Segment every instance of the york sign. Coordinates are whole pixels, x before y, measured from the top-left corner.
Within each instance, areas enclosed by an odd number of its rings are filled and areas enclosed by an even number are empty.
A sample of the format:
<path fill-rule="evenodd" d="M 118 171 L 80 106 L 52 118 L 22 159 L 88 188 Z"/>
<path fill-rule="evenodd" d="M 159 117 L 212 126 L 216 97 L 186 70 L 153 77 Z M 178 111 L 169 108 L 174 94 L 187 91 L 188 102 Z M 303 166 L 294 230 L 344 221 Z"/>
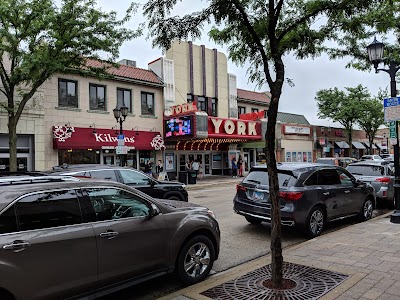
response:
<path fill-rule="evenodd" d="M 234 136 L 259 136 L 260 134 L 259 130 L 258 122 L 250 121 L 245 121 L 233 119 L 223 119 L 219 118 L 209 117 L 209 135 L 213 134 L 223 136 L 223 135 Z"/>

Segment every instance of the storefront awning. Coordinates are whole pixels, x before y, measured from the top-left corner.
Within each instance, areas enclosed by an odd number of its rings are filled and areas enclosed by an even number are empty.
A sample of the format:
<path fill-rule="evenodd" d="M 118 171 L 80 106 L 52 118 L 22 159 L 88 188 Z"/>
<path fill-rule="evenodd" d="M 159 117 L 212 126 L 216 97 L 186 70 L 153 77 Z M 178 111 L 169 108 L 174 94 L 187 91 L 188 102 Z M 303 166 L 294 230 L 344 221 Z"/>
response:
<path fill-rule="evenodd" d="M 355 147 L 357 149 L 361 149 L 365 150 L 367 148 L 360 142 L 352 142 L 353 147 Z"/>
<path fill-rule="evenodd" d="M 383 150 L 387 150 L 387 146 L 385 145 L 380 144 L 382 143 L 376 143 L 376 147 L 377 145 L 378 149 Z"/>
<path fill-rule="evenodd" d="M 366 147 L 367 148 L 369 149 L 370 147 L 370 143 L 368 142 L 363 142 L 363 143 Z M 372 149 L 377 149 L 375 145 L 376 144 L 372 144 Z"/>
<path fill-rule="evenodd" d="M 71 149 L 114 149 L 118 144 L 118 132 L 110 129 L 100 129 L 72 127 L 60 126 L 53 126 L 53 149 L 62 149 L 66 150 Z M 124 145 L 130 149 L 147 150 L 160 150 L 165 148 L 163 139 L 159 132 L 127 130 L 123 130 L 124 140 Z"/>
<path fill-rule="evenodd" d="M 338 148 L 345 149 L 349 149 L 350 147 L 348 143 L 344 141 L 338 141 L 334 143 L 336 144 Z"/>

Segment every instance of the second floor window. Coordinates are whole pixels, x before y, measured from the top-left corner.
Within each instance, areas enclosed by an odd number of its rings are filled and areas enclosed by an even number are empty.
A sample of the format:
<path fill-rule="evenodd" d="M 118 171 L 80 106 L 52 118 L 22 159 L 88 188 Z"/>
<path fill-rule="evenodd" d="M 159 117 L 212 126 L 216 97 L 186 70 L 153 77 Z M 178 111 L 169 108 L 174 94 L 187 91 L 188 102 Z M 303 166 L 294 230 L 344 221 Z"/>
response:
<path fill-rule="evenodd" d="M 154 115 L 154 94 L 150 93 L 142 92 L 141 95 L 141 115 Z"/>
<path fill-rule="evenodd" d="M 245 114 L 246 112 L 246 108 L 241 106 L 238 106 L 238 116 L 242 115 L 240 114 Z"/>
<path fill-rule="evenodd" d="M 216 98 L 212 98 L 212 108 L 211 115 L 215 117 L 217 117 L 218 111 L 218 99 Z"/>
<path fill-rule="evenodd" d="M 105 100 L 106 94 L 106 87 L 102 85 L 90 84 L 89 85 L 89 104 L 90 110 L 106 110 L 106 104 Z"/>
<path fill-rule="evenodd" d="M 187 94 L 187 103 L 189 103 L 193 102 L 193 95 L 191 94 Z"/>
<path fill-rule="evenodd" d="M 252 112 L 259 112 L 259 109 L 255 108 L 252 108 Z"/>
<path fill-rule="evenodd" d="M 204 97 L 200 97 L 199 95 L 197 103 L 197 109 L 201 111 L 207 112 L 207 105 L 206 98 Z"/>
<path fill-rule="evenodd" d="M 72 107 L 77 108 L 78 106 L 77 85 L 78 85 L 77 81 L 63 79 L 59 79 L 58 84 L 58 96 L 59 94 L 58 105 L 61 107 Z"/>
<path fill-rule="evenodd" d="M 132 112 L 132 93 L 130 89 L 117 88 L 117 108 L 124 106 L 128 107 L 128 110 L 131 114 Z"/>

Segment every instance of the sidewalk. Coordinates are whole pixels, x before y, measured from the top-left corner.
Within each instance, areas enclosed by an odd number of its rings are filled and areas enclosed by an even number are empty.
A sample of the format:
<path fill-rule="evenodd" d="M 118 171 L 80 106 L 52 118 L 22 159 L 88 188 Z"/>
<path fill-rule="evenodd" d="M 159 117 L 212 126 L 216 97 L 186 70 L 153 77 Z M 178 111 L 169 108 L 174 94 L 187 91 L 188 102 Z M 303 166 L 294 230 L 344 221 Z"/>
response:
<path fill-rule="evenodd" d="M 292 263 L 340 273 L 349 276 L 344 281 L 319 299 L 326 300 L 348 300 L 357 299 L 364 300 L 368 299 L 391 300 L 400 300 L 400 224 L 390 223 L 389 213 L 366 222 L 356 224 L 315 238 L 283 250 L 284 261 Z M 181 290 L 161 298 L 162 300 L 211 299 L 200 294 L 205 291 L 216 286 L 249 273 L 271 262 L 270 254 L 220 273 L 211 276 L 206 280 L 196 285 Z M 233 299 L 231 298 L 218 298 L 222 299 Z"/>
<path fill-rule="evenodd" d="M 197 190 L 222 184 L 236 184 L 240 182 L 245 177 L 234 178 L 230 176 L 226 175 L 225 176 L 221 175 L 214 175 L 210 176 L 206 176 L 201 179 L 197 179 L 197 180 L 196 184 L 189 184 L 186 186 L 188 191 L 193 190 Z"/>

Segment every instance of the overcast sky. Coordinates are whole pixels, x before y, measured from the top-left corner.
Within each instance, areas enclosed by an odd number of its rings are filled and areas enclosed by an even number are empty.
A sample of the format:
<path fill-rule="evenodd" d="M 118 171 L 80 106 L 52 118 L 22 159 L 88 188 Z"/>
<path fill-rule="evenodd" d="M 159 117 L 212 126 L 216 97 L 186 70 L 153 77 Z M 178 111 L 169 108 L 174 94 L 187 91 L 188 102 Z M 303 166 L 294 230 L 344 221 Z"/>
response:
<path fill-rule="evenodd" d="M 345 87 L 354 87 L 361 84 L 369 88 L 370 92 L 375 96 L 378 92 L 379 88 L 387 88 L 391 82 L 388 74 L 384 72 L 377 74 L 373 71 L 367 72 L 362 72 L 352 69 L 346 69 L 345 66 L 349 59 L 331 61 L 325 56 L 314 59 L 298 60 L 288 55 L 284 60 L 286 69 L 286 78 L 290 78 L 296 86 L 292 87 L 285 83 L 281 97 L 279 111 L 304 115 L 312 125 L 317 125 L 334 126 L 330 120 L 317 119 L 317 106 L 315 100 L 317 90 L 337 87 L 342 90 Z M 143 37 L 125 43 L 120 50 L 120 59 L 126 59 L 135 60 L 138 67 L 147 69 L 147 64 L 157 58 L 161 57 L 162 53 L 161 49 L 153 49 L 150 41 Z M 255 91 L 260 91 L 255 89 L 255 84 L 248 82 L 246 74 L 247 67 L 239 67 L 230 61 L 228 63 L 228 72 L 236 75 L 238 88 Z M 105 11 L 115 10 L 121 15 L 128 7 L 132 0 L 121 0 L 115 1 L 103 0 L 99 0 L 98 5 Z M 199 9 L 207 3 L 207 1 L 202 1 L 186 0 L 178 4 L 175 13 L 181 15 L 192 12 Z M 204 45 L 209 48 L 216 48 L 228 56 L 226 48 L 215 44 L 209 40 L 207 33 L 205 31 L 201 39 L 193 41 L 196 45 Z M 140 10 L 125 27 L 131 28 L 137 28 L 138 23 L 146 22 Z M 145 0 L 136 0 L 135 2 L 145 3 Z M 262 91 L 269 90 L 267 86 Z"/>

